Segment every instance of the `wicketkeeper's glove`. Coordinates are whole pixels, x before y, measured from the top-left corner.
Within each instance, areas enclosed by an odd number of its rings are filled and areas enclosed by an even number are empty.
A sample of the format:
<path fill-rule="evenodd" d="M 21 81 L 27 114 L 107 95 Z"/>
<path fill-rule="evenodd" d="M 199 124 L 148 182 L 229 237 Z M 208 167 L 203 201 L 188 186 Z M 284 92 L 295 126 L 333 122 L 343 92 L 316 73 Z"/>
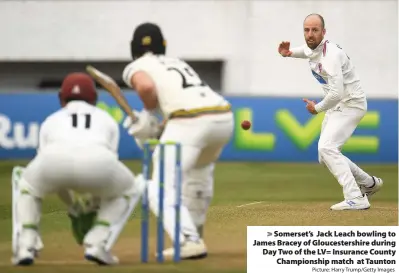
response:
<path fill-rule="evenodd" d="M 71 226 L 73 235 L 76 241 L 80 245 L 82 246 L 84 238 L 89 231 L 94 225 L 97 215 L 98 204 L 96 202 L 92 197 L 78 197 L 72 207 L 69 211 L 68 215 L 71 221 Z"/>

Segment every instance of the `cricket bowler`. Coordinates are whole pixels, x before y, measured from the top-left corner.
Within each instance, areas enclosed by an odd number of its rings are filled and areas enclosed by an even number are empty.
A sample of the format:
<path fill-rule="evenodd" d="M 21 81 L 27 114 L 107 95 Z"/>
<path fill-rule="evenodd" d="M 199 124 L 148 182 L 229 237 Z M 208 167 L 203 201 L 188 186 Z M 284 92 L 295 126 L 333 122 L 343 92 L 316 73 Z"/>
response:
<path fill-rule="evenodd" d="M 318 14 L 310 14 L 305 19 L 303 25 L 304 36 L 306 44 L 300 47 L 290 49 L 290 42 L 281 42 L 277 51 L 284 57 L 308 59 L 312 74 L 321 85 L 324 92 L 324 98 L 318 103 L 303 98 L 307 111 L 313 115 L 325 112 L 325 116 L 322 125 L 320 137 L 318 144 L 318 152 L 319 162 L 325 165 L 343 188 L 344 201 L 331 206 L 331 210 L 360 210 L 370 208 L 369 198 L 383 186 L 383 179 L 368 174 L 360 168 L 348 158 L 341 153 L 341 148 L 351 136 L 367 111 L 367 99 L 355 68 L 351 60 L 339 45 L 333 43 L 325 38 L 326 31 L 323 17 Z"/>
<path fill-rule="evenodd" d="M 123 79 L 128 86 L 135 90 L 143 103 L 144 109 L 138 114 L 138 122 L 133 123 L 128 117 L 123 124 L 130 134 L 139 139 L 146 139 L 149 124 L 148 117 L 154 116 L 159 110 L 166 122 L 159 141 L 172 141 L 180 143 L 182 148 L 182 195 L 181 218 L 181 233 L 180 238 L 174 238 L 174 213 L 175 149 L 171 146 L 165 148 L 165 167 L 166 171 L 164 184 L 165 190 L 165 207 L 164 216 L 165 230 L 172 240 L 180 240 L 181 246 L 181 259 L 203 258 L 208 254 L 203 237 L 203 228 L 210 203 L 213 196 L 213 173 L 215 165 L 224 147 L 229 141 L 232 135 L 234 126 L 233 115 L 229 102 L 219 94 L 213 91 L 187 63 L 177 58 L 165 56 L 166 48 L 166 42 L 158 25 L 150 23 L 145 23 L 140 25 L 135 29 L 131 43 L 131 53 L 133 61 L 126 66 L 123 72 Z M 149 185 L 149 205 L 154 214 L 158 216 L 158 205 L 159 149 L 156 148 L 152 157 L 154 169 L 152 175 L 152 181 Z M 173 258 L 174 249 L 170 248 L 163 251 L 165 259 Z"/>
<path fill-rule="evenodd" d="M 105 111 L 96 107 L 97 93 L 94 83 L 90 76 L 84 73 L 71 73 L 64 79 L 59 96 L 61 108 L 47 117 L 41 126 L 39 136 L 39 145 L 37 155 L 26 167 L 18 180 L 18 195 L 15 195 L 16 213 L 15 226 L 20 228 L 13 239 L 14 251 L 13 263 L 17 265 L 30 265 L 34 263 L 36 253 L 42 246 L 38 230 L 41 213 L 41 201 L 50 194 L 57 194 L 66 203 L 73 203 L 68 193 L 73 192 L 84 194 L 91 194 L 98 202 L 97 218 L 82 239 L 85 251 L 84 256 L 87 260 L 102 265 L 113 265 L 118 263 L 118 258 L 114 256 L 110 252 L 121 231 L 132 212 L 142 193 L 144 186 L 144 180 L 134 176 L 130 170 L 118 160 L 118 150 L 120 134 L 118 123 Z"/>

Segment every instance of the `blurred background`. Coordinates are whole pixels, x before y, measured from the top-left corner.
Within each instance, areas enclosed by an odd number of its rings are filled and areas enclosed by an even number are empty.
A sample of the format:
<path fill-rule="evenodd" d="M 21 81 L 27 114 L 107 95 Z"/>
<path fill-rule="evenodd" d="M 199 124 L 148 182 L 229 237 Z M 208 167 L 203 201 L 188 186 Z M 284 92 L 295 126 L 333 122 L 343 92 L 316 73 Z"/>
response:
<path fill-rule="evenodd" d="M 340 45 L 354 62 L 369 100 L 369 111 L 348 143 L 342 149 L 354 161 L 376 163 L 397 163 L 398 155 L 398 1 L 250 1 L 229 0 L 209 1 L 171 1 L 149 0 L 121 1 L 117 0 L 87 1 L 0 1 L 0 159 L 28 159 L 35 155 L 40 124 L 48 114 L 58 109 L 57 93 L 64 76 L 70 72 L 84 71 L 86 65 L 91 64 L 112 76 L 125 90 L 132 107 L 141 109 L 141 104 L 132 90 L 128 90 L 121 79 L 123 68 L 131 61 L 129 44 L 135 27 L 142 22 L 151 22 L 159 24 L 168 43 L 167 54 L 186 60 L 210 86 L 227 97 L 232 103 L 238 125 L 244 119 L 252 120 L 252 130 L 244 131 L 237 125 L 233 139 L 223 153 L 222 160 L 246 161 L 317 162 L 317 142 L 323 114 L 312 116 L 308 114 L 302 101 L 303 97 L 320 100 L 323 93 L 321 87 L 311 74 L 306 60 L 281 58 L 276 50 L 281 41 L 291 41 L 292 47 L 304 44 L 302 25 L 304 18 L 311 13 L 319 13 L 324 17 L 327 31 L 326 38 Z M 122 132 L 121 139 L 120 156 L 124 159 L 137 159 L 142 155 L 129 136 Z M 110 96 L 102 92 L 98 105 L 109 112 L 119 123 L 124 115 Z"/>

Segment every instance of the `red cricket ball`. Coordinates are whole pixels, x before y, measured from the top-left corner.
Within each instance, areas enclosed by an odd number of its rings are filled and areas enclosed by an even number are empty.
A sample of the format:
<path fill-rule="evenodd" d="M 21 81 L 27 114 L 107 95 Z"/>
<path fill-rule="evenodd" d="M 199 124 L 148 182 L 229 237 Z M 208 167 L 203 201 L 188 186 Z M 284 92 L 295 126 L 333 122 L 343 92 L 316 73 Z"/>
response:
<path fill-rule="evenodd" d="M 245 121 L 242 121 L 241 125 L 242 129 L 246 130 L 250 129 L 251 125 L 251 122 L 247 120 L 243 120 Z"/>

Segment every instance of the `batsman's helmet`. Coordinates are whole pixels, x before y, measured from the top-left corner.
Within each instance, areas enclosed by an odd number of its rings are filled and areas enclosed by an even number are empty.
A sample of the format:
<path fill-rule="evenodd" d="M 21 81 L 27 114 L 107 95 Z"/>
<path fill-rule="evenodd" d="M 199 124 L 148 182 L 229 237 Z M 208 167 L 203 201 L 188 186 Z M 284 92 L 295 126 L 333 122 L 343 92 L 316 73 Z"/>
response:
<path fill-rule="evenodd" d="M 163 36 L 162 32 L 159 26 L 155 24 L 151 23 L 144 23 L 137 26 L 133 34 L 133 38 L 130 45 L 131 47 L 131 55 L 133 59 L 137 59 L 147 52 L 151 52 L 157 55 L 164 55 L 166 50 L 166 41 Z"/>
<path fill-rule="evenodd" d="M 94 81 L 92 79 L 88 74 L 77 72 L 71 73 L 66 76 L 63 81 L 59 95 L 60 102 L 62 106 L 65 106 L 69 101 L 78 100 L 84 101 L 90 104 L 95 105 L 97 101 L 97 93 Z"/>

